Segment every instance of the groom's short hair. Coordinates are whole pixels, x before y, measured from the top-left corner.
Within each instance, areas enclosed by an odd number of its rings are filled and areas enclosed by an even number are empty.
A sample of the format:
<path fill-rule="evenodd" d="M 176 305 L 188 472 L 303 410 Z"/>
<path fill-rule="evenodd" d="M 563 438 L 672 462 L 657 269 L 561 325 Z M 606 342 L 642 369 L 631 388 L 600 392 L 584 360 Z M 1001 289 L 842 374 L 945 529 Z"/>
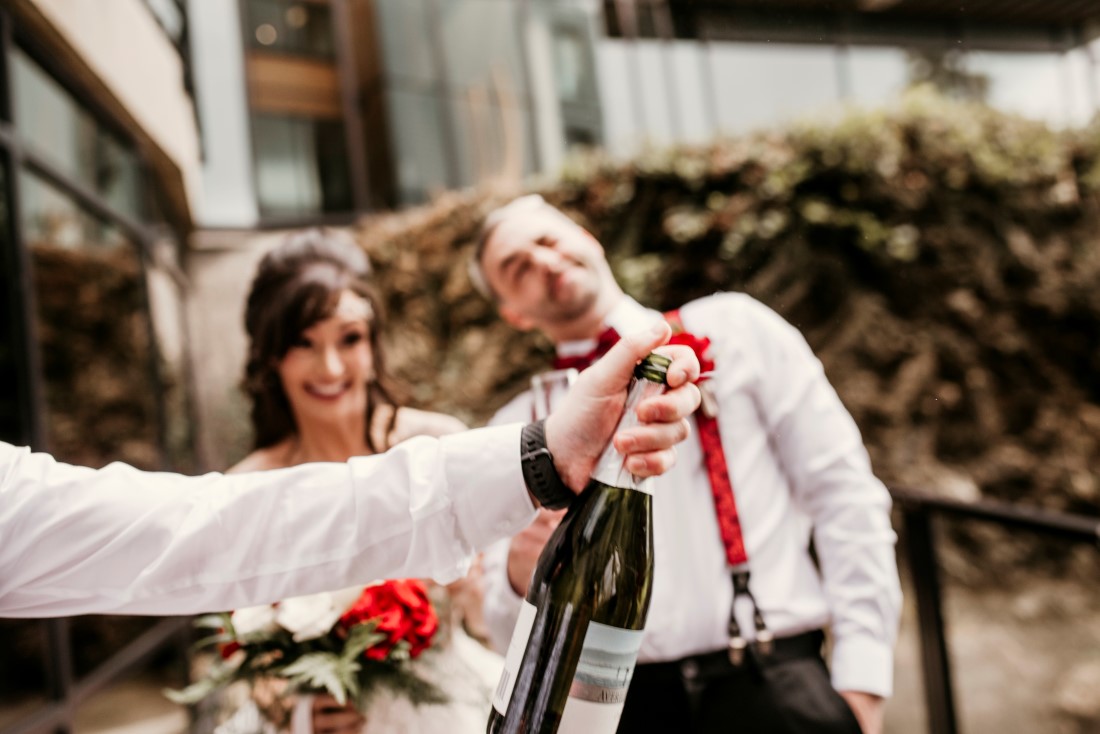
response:
<path fill-rule="evenodd" d="M 485 218 L 480 227 L 475 243 L 475 249 L 468 263 L 468 275 L 476 290 L 493 303 L 499 303 L 499 298 L 490 286 L 481 263 L 484 251 L 490 238 L 500 224 L 513 215 L 536 210 L 544 207 L 556 210 L 537 194 L 529 194 L 515 199 L 491 211 Z"/>

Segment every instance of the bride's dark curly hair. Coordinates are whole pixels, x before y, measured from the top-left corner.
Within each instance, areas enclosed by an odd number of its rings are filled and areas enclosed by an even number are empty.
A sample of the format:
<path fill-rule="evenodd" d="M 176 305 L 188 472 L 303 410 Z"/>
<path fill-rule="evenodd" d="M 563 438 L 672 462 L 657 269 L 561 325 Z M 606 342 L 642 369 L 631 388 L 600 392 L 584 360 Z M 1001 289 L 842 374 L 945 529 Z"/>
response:
<path fill-rule="evenodd" d="M 269 447 L 296 433 L 297 427 L 277 369 L 278 364 L 306 329 L 332 315 L 343 292 L 351 291 L 369 303 L 369 339 L 373 362 L 373 380 L 367 385 L 366 442 L 373 451 L 384 451 L 386 446 L 375 446 L 370 431 L 375 410 L 382 404 L 398 407 L 394 389 L 386 373 L 380 344 L 381 318 L 380 300 L 370 281 L 370 266 L 367 256 L 350 235 L 336 230 L 310 229 L 289 234 L 282 243 L 263 257 L 252 282 L 245 310 L 245 328 L 250 341 L 242 388 L 252 400 L 251 419 L 254 431 L 254 449 Z M 390 435 L 397 412 L 392 410 L 384 435 Z"/>

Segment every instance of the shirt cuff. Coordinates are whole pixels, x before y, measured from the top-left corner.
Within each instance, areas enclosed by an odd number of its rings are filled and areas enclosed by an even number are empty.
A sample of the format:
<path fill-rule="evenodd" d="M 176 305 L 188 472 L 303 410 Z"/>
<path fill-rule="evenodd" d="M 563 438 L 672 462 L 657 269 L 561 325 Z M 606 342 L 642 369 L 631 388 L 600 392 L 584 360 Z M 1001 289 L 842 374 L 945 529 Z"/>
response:
<path fill-rule="evenodd" d="M 522 475 L 520 457 L 520 435 L 522 423 L 478 429 L 441 437 L 449 485 L 459 526 L 467 542 L 475 549 L 483 549 L 496 540 L 513 535 L 531 523 L 535 515 L 535 506 L 528 492 Z"/>
<path fill-rule="evenodd" d="M 851 636 L 835 640 L 831 657 L 831 678 L 834 689 L 841 691 L 860 691 L 888 698 L 892 694 L 893 672 L 893 651 L 891 646 L 879 640 L 865 636 Z"/>

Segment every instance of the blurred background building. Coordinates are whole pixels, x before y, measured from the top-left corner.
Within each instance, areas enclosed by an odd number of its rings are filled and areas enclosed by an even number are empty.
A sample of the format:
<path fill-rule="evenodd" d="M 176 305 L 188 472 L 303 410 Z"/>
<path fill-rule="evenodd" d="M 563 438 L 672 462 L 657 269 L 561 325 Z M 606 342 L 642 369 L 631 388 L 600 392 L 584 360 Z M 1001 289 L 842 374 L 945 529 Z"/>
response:
<path fill-rule="evenodd" d="M 1082 124 L 1100 107 L 1100 32 L 1089 2 L 975 2 L 962 5 L 924 0 L 855 0 L 827 4 L 796 0 L 700 2 L 680 0 L 344 0 L 329 3 L 294 0 L 248 0 L 239 4 L 198 0 L 190 3 L 191 45 L 204 146 L 204 190 L 200 220 L 205 227 L 247 227 L 420 202 L 436 191 L 473 185 L 494 177 L 557 172 L 567 151 L 574 145 L 600 146 L 624 156 L 650 145 L 698 142 L 776 124 L 848 103 L 880 105 L 922 79 L 932 81 L 951 92 L 1060 126 Z"/>
<path fill-rule="evenodd" d="M 594 146 L 625 157 L 653 146 L 701 142 L 835 110 L 846 104 L 880 105 L 915 83 L 930 82 L 951 96 L 973 99 L 1059 127 L 1081 125 L 1100 111 L 1100 9 L 1093 0 L 841 0 L 826 4 L 805 0 L 6 0 L 0 7 L 0 276 L 0 379 L 13 388 L 0 393 L 0 439 L 52 451 L 62 459 L 95 466 L 119 459 L 147 468 L 221 469 L 241 454 L 236 380 L 242 363 L 241 298 L 257 256 L 282 229 L 307 225 L 352 223 L 364 214 L 421 203 L 439 191 L 557 174 L 574 146 Z M 124 672 L 154 659 L 179 638 L 180 621 L 87 620 L 0 623 L 8 663 L 0 664 L 0 733 L 96 728 L 93 713 Z M 168 708 L 151 713 L 178 730 L 181 713 Z"/>

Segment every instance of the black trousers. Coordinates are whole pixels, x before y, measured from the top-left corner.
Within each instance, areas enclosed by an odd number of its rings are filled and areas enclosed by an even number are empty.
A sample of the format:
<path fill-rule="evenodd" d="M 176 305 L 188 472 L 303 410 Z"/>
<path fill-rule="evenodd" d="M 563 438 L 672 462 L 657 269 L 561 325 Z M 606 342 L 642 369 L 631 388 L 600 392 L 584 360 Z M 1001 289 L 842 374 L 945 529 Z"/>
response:
<path fill-rule="evenodd" d="M 772 655 L 752 654 L 739 666 L 730 665 L 726 651 L 696 656 L 673 662 L 637 665 L 617 734 L 681 733 L 690 734 L 860 734 L 860 728 L 849 706 L 832 687 L 827 668 L 820 654 L 823 634 L 818 631 L 777 640 Z"/>

